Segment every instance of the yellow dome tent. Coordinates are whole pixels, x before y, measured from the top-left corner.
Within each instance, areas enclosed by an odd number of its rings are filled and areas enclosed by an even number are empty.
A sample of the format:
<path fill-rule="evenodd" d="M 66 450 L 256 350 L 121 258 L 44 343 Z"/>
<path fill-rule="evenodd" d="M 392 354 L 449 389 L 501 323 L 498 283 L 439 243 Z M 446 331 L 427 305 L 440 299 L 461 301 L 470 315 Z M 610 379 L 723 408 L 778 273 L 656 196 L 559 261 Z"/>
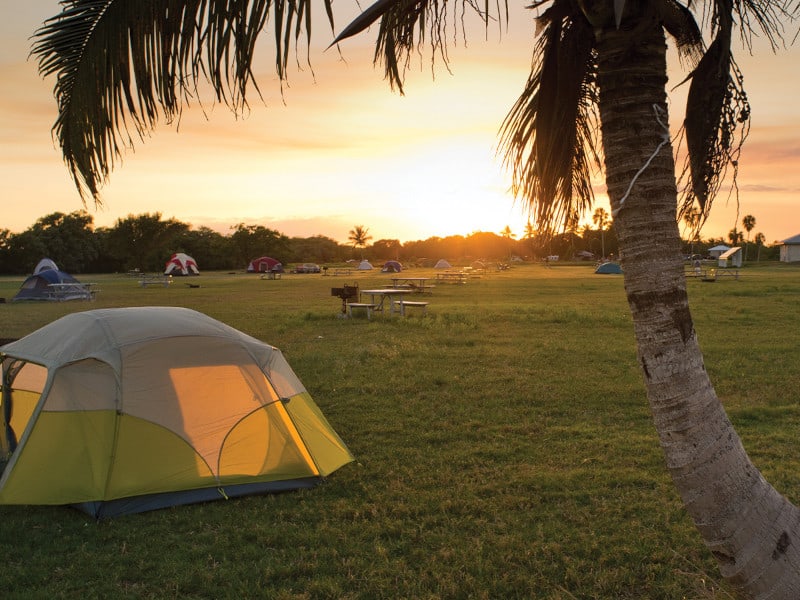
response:
<path fill-rule="evenodd" d="M 354 458 L 336 434 L 279 350 L 199 312 L 179 307 L 132 307 L 71 313 L 21 339 L 0 347 L 3 380 L 0 420 L 0 504 L 72 505 L 98 518 L 236 496 L 311 487 Z"/>

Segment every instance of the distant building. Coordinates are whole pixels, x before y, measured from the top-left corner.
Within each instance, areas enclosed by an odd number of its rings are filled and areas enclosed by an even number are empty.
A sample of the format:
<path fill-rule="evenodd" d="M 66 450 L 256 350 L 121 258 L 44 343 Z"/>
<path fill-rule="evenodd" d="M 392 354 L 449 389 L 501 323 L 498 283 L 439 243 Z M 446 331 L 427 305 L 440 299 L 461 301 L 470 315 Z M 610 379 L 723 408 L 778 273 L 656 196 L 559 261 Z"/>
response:
<path fill-rule="evenodd" d="M 712 258 L 717 259 L 724 253 L 731 249 L 730 247 L 725 245 L 719 245 L 709 248 L 708 253 Z"/>
<path fill-rule="evenodd" d="M 721 254 L 718 259 L 718 266 L 722 268 L 733 267 L 742 267 L 742 253 L 740 247 L 733 247 Z"/>
<path fill-rule="evenodd" d="M 800 233 L 790 238 L 783 240 L 780 249 L 780 261 L 785 262 L 793 262 L 800 261 Z"/>

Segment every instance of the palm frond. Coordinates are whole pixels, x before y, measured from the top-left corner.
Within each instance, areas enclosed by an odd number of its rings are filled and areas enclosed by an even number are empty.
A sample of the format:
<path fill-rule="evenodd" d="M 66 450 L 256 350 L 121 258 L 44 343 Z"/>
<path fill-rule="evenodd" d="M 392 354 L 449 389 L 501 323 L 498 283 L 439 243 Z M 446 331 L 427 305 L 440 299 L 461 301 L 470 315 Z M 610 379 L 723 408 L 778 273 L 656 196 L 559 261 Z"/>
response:
<path fill-rule="evenodd" d="M 412 56 L 426 44 L 430 44 L 432 57 L 440 57 L 446 66 L 448 62 L 446 30 L 451 23 L 462 28 L 465 11 L 471 10 L 482 18 L 487 27 L 491 18 L 497 17 L 498 21 L 507 20 L 508 14 L 507 0 L 498 1 L 493 5 L 485 0 L 482 7 L 474 0 L 377 0 L 347 26 L 334 40 L 334 44 L 361 32 L 380 19 L 374 62 L 383 65 L 386 78 L 392 87 L 403 93 L 404 75 L 409 67 Z M 457 15 L 450 12 L 451 5 L 461 8 Z"/>
<path fill-rule="evenodd" d="M 703 42 L 702 33 L 691 11 L 685 6 L 674 0 L 664 0 L 653 5 L 665 29 L 675 41 L 676 47 L 682 60 L 688 60 L 693 68 L 702 56 Z"/>
<path fill-rule="evenodd" d="M 38 59 L 40 75 L 57 77 L 54 91 L 58 104 L 58 117 L 52 129 L 84 203 L 88 195 L 100 204 L 99 190 L 125 149 L 133 148 L 134 138 L 143 139 L 161 118 L 173 120 L 190 101 L 198 98 L 198 83 L 209 82 L 216 99 L 238 112 L 247 107 L 246 93 L 251 85 L 258 91 L 252 70 L 256 39 L 272 17 L 274 24 L 277 74 L 284 80 L 290 51 L 301 37 L 311 38 L 310 14 L 313 0 L 141 0 L 133 3 L 120 0 L 63 0 L 61 13 L 45 22 L 35 35 L 31 54 Z M 334 27 L 330 0 L 324 0 L 332 32 Z"/>
<path fill-rule="evenodd" d="M 539 24 L 544 27 L 536 46 L 532 70 L 524 90 L 504 121 L 500 133 L 505 166 L 511 169 L 513 194 L 523 199 L 539 227 L 551 230 L 568 227 L 573 219 L 590 208 L 594 199 L 591 181 L 592 172 L 601 169 L 597 148 L 598 130 L 595 110 L 597 95 L 595 80 L 596 72 L 592 29 L 579 12 L 572 10 L 572 2 L 556 2 L 539 17 Z"/>
<path fill-rule="evenodd" d="M 684 171 L 688 176 L 680 214 L 685 212 L 696 203 L 704 222 L 729 166 L 736 168 L 743 143 L 749 130 L 750 106 L 742 85 L 742 79 L 731 53 L 731 39 L 733 28 L 733 16 L 730 11 L 719 11 L 716 17 L 716 36 L 691 75 L 691 82 L 686 105 L 685 129 L 688 165 Z M 721 4 L 727 4 L 726 0 L 721 0 Z"/>
<path fill-rule="evenodd" d="M 714 199 L 730 168 L 733 172 L 731 188 L 735 192 L 739 156 L 749 132 L 750 106 L 743 84 L 743 77 L 732 55 L 731 44 L 735 24 L 744 43 L 750 48 L 752 36 L 760 36 L 767 40 L 774 50 L 781 46 L 786 25 L 798 16 L 800 4 L 797 0 L 789 0 L 778 2 L 767 0 L 715 0 L 709 3 L 711 9 L 703 17 L 703 21 L 709 24 L 714 39 L 689 77 L 691 84 L 687 100 L 684 129 L 688 156 L 680 177 L 684 194 L 679 209 L 679 216 L 685 215 L 697 208 L 700 214 L 700 226 L 708 216 Z"/>
<path fill-rule="evenodd" d="M 757 36 L 766 39 L 769 43 L 773 51 L 782 46 L 786 25 L 797 17 L 800 10 L 800 0 L 716 0 L 725 7 L 730 5 L 738 22 L 738 29 L 742 40 L 748 48 L 752 48 L 752 37 Z M 718 11 L 722 9 L 717 7 Z"/>
<path fill-rule="evenodd" d="M 378 0 L 366 9 L 340 32 L 332 42 L 331 46 L 337 44 L 346 39 L 354 36 L 368 28 L 396 4 L 401 0 Z"/>

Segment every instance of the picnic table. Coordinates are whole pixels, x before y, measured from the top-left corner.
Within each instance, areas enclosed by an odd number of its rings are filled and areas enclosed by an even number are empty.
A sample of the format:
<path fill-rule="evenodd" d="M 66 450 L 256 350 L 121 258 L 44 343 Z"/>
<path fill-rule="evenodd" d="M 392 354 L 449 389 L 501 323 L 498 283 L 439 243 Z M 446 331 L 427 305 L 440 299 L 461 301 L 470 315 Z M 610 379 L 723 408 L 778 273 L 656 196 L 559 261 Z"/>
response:
<path fill-rule="evenodd" d="M 418 277 L 399 276 L 391 278 L 393 288 L 402 288 L 407 287 L 417 293 L 426 293 L 424 292 L 432 293 L 434 286 L 426 283 L 432 279 L 428 277 Z"/>
<path fill-rule="evenodd" d="M 371 301 L 367 303 L 348 304 L 355 308 L 360 307 L 367 308 L 368 315 L 373 311 L 385 312 L 385 305 L 388 300 L 389 314 L 396 312 L 405 317 L 405 307 L 418 307 L 423 309 L 423 313 L 426 313 L 428 302 L 418 302 L 405 300 L 404 296 L 415 292 L 408 288 L 383 288 L 379 289 L 362 290 L 361 295 L 370 295 Z"/>
<path fill-rule="evenodd" d="M 93 287 L 97 284 L 91 283 L 81 283 L 73 282 L 71 283 L 56 283 L 48 284 L 47 295 L 52 300 L 58 301 L 79 300 L 93 300 L 98 290 Z"/>
<path fill-rule="evenodd" d="M 445 272 L 437 273 L 436 276 L 437 281 L 460 284 L 466 283 L 469 277 L 468 273 L 461 271 L 447 271 Z"/>

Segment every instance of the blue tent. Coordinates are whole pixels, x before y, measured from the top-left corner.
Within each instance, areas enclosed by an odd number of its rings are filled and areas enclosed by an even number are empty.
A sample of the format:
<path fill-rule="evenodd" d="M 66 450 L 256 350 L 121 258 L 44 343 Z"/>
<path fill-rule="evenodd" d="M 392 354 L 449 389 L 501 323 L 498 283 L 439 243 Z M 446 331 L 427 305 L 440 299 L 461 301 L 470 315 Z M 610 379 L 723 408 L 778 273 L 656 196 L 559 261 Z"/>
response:
<path fill-rule="evenodd" d="M 611 262 L 607 262 L 598 266 L 595 272 L 597 274 L 622 274 L 622 269 L 618 263 Z"/>
<path fill-rule="evenodd" d="M 69 274 L 59 270 L 45 269 L 28 277 L 23 283 L 18 293 L 12 298 L 12 302 L 28 300 L 50 301 L 57 300 L 86 300 L 91 298 L 90 292 L 81 286 L 79 281 Z M 76 284 L 74 288 L 70 286 L 68 295 L 55 296 L 51 292 L 50 284 Z"/>
<path fill-rule="evenodd" d="M 402 265 L 397 261 L 390 260 L 385 263 L 382 268 L 382 272 L 402 272 Z"/>

